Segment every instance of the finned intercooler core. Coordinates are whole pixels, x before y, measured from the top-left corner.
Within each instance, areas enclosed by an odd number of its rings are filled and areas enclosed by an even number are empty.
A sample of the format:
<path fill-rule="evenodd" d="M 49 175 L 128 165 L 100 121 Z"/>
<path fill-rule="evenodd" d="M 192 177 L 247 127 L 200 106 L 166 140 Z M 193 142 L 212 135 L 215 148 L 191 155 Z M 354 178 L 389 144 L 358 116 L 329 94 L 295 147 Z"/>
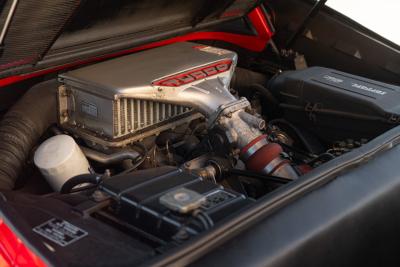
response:
<path fill-rule="evenodd" d="M 167 121 L 173 121 L 176 119 L 189 113 L 192 109 L 181 105 L 177 105 L 153 101 L 130 98 L 121 98 L 123 99 L 114 100 L 113 105 L 113 118 L 114 124 L 113 133 L 113 137 L 117 138 L 129 135 L 150 127 L 159 125 Z"/>

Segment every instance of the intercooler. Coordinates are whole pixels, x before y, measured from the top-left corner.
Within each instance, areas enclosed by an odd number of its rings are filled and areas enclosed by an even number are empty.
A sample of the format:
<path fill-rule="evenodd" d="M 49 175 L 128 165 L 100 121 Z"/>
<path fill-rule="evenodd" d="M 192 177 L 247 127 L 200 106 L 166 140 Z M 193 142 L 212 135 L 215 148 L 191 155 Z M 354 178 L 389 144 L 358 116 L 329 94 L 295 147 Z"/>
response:
<path fill-rule="evenodd" d="M 61 85 L 58 90 L 58 98 L 59 120 L 63 128 L 93 143 L 102 145 L 108 147 L 120 147 L 147 137 L 152 135 L 156 135 L 161 132 L 192 121 L 201 117 L 200 113 L 195 113 L 191 108 L 176 104 L 164 103 L 157 101 L 134 98 L 135 97 L 124 97 L 111 100 L 96 94 L 89 93 L 79 88 L 76 84 L 72 85 Z"/>
<path fill-rule="evenodd" d="M 114 120 L 113 137 L 116 138 L 125 136 L 153 126 L 159 125 L 166 121 L 174 120 L 191 111 L 192 109 L 184 106 L 158 102 L 154 101 L 144 100 L 129 98 L 124 98 L 113 101 L 113 114 Z"/>
<path fill-rule="evenodd" d="M 218 114 L 219 107 L 224 104 L 228 104 L 237 100 L 227 89 L 236 63 L 236 54 L 230 51 L 201 45 L 193 43 L 177 43 L 168 46 L 152 49 L 110 60 L 68 72 L 59 76 L 60 83 L 58 97 L 59 122 L 63 128 L 95 144 L 99 144 L 108 147 L 119 147 L 175 127 L 188 123 L 203 116 L 209 118 L 213 114 Z"/>

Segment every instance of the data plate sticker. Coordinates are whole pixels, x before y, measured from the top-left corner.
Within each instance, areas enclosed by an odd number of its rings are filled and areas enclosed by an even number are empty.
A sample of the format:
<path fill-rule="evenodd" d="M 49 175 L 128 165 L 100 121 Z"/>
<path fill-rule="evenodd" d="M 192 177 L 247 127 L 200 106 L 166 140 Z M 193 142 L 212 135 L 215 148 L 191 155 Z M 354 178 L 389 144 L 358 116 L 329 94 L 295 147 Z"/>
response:
<path fill-rule="evenodd" d="M 64 220 L 54 218 L 40 225 L 33 228 L 33 231 L 46 238 L 63 247 L 64 247 L 84 237 L 89 233 L 79 228 Z"/>
<path fill-rule="evenodd" d="M 205 52 L 219 55 L 223 55 L 232 53 L 232 52 L 227 50 L 214 47 L 208 46 L 196 46 L 195 48 L 201 51 Z"/>

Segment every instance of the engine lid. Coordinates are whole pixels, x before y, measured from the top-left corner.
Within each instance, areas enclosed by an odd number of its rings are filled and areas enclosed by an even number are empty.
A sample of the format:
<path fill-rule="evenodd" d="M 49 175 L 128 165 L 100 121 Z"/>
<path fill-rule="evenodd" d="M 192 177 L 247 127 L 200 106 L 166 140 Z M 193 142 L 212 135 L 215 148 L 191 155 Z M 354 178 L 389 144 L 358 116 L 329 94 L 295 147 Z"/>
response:
<path fill-rule="evenodd" d="M 86 1 L 56 0 L 8 0 L 0 4 L 0 31 L 5 33 L 4 38 L 0 39 L 0 78 L 17 74 L 28 73 L 35 70 L 68 63 L 90 57 L 102 55 L 187 33 L 196 31 L 203 28 L 244 16 L 262 1 L 256 0 L 193 0 L 189 1 L 173 0 L 149 0 L 135 1 L 125 0 L 121 1 L 107 0 L 103 1 L 93 0 Z"/>

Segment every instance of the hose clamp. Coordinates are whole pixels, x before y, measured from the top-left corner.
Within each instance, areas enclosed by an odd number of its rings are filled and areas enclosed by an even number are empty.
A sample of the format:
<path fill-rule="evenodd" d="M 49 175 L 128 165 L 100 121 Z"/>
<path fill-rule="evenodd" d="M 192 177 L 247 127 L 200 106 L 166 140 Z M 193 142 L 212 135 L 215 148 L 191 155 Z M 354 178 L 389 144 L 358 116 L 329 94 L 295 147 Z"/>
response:
<path fill-rule="evenodd" d="M 266 138 L 262 138 L 259 140 L 250 147 L 243 153 L 242 152 L 241 157 L 243 161 L 247 161 L 254 153 L 256 153 L 259 149 L 268 144 L 268 142 Z"/>

